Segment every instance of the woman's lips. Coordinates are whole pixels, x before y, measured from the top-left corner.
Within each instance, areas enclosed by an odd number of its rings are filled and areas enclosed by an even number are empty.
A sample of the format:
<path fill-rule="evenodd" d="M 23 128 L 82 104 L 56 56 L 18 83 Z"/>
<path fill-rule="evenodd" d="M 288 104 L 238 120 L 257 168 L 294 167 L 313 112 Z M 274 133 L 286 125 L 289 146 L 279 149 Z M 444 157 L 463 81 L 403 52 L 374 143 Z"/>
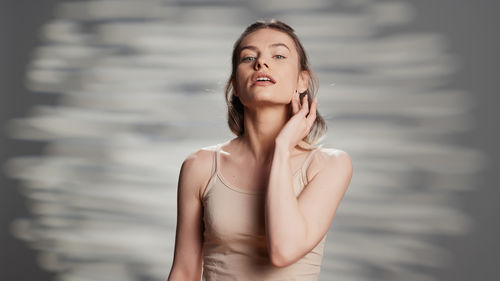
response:
<path fill-rule="evenodd" d="M 273 82 L 269 81 L 257 81 L 253 83 L 253 86 L 269 86 L 274 84 Z"/>
<path fill-rule="evenodd" d="M 276 83 L 276 82 L 271 75 L 265 72 L 260 71 L 255 73 L 254 73 L 251 78 L 253 82 L 252 85 L 263 86 L 268 86 Z M 262 81 L 257 80 L 260 78 L 266 78 L 269 80 L 260 80 Z"/>

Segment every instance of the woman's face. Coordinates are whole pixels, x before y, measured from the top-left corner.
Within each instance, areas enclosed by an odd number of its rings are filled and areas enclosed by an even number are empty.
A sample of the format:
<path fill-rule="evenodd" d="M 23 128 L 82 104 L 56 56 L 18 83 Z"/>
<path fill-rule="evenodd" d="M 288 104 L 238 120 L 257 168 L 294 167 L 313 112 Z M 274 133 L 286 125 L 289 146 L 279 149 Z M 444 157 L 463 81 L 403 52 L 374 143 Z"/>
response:
<path fill-rule="evenodd" d="M 236 74 L 236 80 L 234 86 L 235 90 L 235 95 L 239 97 L 243 105 L 248 106 L 289 104 L 296 89 L 300 94 L 307 89 L 308 78 L 307 71 L 301 71 L 299 76 L 299 61 L 298 54 L 293 41 L 286 33 L 270 28 L 264 28 L 251 33 L 244 38 L 241 43 L 242 49 L 239 56 Z M 260 81 L 264 76 L 268 76 L 269 81 Z"/>

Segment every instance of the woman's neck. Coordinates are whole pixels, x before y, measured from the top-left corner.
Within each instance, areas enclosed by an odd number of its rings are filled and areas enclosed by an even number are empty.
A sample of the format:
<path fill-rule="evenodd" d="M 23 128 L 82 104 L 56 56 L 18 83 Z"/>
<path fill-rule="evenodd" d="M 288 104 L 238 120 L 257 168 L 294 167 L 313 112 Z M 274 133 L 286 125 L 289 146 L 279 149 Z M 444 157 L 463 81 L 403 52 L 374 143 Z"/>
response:
<path fill-rule="evenodd" d="M 245 108 L 244 117 L 244 133 L 240 138 L 243 143 L 250 149 L 250 153 L 257 162 L 267 162 L 271 160 L 274 153 L 275 139 L 283 127 L 289 119 L 290 111 L 289 107 L 285 106 L 267 106 L 256 109 L 254 108 Z"/>

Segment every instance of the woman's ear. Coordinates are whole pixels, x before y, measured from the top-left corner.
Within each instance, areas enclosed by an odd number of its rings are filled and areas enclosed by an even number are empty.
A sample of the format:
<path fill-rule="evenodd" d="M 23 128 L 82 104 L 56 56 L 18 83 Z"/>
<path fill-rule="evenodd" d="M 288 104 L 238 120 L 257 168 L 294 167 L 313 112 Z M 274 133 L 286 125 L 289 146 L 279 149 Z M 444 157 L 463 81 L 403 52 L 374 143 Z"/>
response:
<path fill-rule="evenodd" d="M 234 77 L 233 79 L 232 77 L 231 82 L 233 90 L 233 94 L 234 96 L 238 96 L 236 89 L 236 85 Z"/>
<path fill-rule="evenodd" d="M 236 84 L 234 82 L 234 78 L 231 78 L 231 86 L 233 89 L 233 96 L 236 96 L 237 98 L 238 94 L 237 92 L 236 94 Z"/>
<path fill-rule="evenodd" d="M 300 71 L 297 83 L 297 90 L 299 93 L 303 93 L 304 92 L 308 89 L 309 77 L 309 72 L 306 70 Z"/>

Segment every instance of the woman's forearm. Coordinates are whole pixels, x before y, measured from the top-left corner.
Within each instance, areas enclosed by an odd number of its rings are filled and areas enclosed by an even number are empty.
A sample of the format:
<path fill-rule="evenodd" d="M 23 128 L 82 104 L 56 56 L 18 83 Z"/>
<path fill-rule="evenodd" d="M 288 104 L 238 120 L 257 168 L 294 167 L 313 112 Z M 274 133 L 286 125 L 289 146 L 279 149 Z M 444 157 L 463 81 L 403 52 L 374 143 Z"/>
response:
<path fill-rule="evenodd" d="M 171 271 L 168 276 L 167 281 L 200 281 L 201 275 L 201 267 L 200 270 L 190 271 L 188 269 L 182 270 L 178 267 L 172 266 Z"/>
<path fill-rule="evenodd" d="M 269 179 L 265 204 L 265 212 L 267 244 L 271 261 L 277 266 L 284 266 L 297 258 L 295 253 L 299 252 L 301 241 L 306 241 L 307 233 L 306 221 L 300 211 L 297 199 L 293 187 L 293 181 L 290 160 L 290 155 L 289 146 L 280 144 L 277 140 L 275 147 Z"/>

